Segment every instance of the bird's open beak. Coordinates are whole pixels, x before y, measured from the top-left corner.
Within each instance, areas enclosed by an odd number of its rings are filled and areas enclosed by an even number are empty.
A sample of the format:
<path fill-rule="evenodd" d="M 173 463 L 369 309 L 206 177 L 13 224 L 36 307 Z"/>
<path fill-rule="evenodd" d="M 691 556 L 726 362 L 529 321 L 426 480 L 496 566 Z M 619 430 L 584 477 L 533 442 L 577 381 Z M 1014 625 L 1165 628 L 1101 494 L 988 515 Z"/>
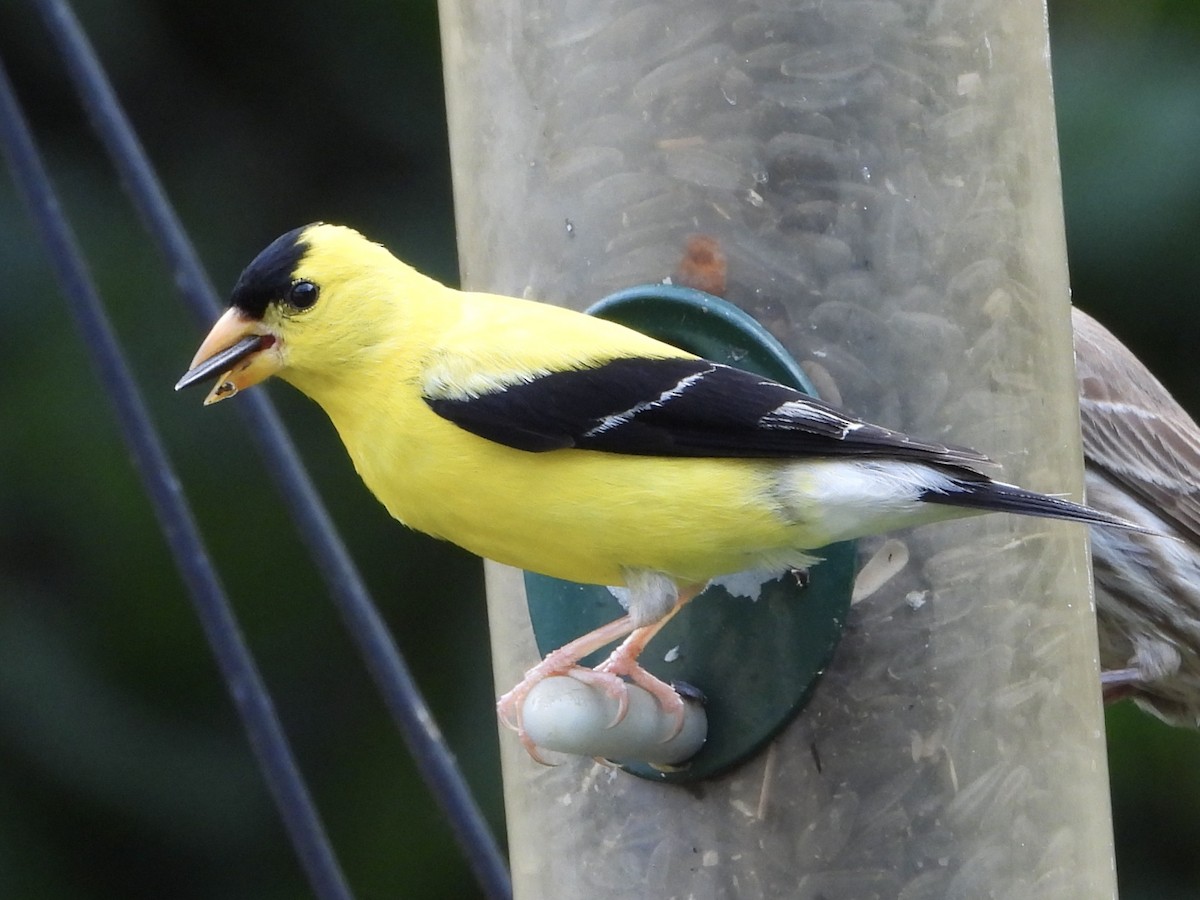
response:
<path fill-rule="evenodd" d="M 207 405 L 232 397 L 241 390 L 260 382 L 280 370 L 283 364 L 278 337 L 261 321 L 246 317 L 236 307 L 231 307 L 217 321 L 197 351 L 187 372 L 174 387 L 176 391 L 216 376 L 217 382 L 203 403 Z"/>

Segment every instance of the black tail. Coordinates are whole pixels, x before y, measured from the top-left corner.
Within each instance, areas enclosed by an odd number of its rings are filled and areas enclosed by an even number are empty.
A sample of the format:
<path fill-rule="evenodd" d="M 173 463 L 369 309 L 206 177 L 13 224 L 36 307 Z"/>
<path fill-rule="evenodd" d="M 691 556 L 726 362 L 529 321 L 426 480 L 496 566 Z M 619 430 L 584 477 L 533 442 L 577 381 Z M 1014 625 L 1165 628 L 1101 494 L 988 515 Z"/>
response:
<path fill-rule="evenodd" d="M 1152 530 L 1117 517 L 1064 499 L 1042 494 L 1005 483 L 992 481 L 982 476 L 976 481 L 952 476 L 950 488 L 945 490 L 929 489 L 920 498 L 926 502 L 990 511 L 1005 512 L 1021 515 L 1064 520 L 1128 530 L 1149 534 L 1159 534 Z"/>

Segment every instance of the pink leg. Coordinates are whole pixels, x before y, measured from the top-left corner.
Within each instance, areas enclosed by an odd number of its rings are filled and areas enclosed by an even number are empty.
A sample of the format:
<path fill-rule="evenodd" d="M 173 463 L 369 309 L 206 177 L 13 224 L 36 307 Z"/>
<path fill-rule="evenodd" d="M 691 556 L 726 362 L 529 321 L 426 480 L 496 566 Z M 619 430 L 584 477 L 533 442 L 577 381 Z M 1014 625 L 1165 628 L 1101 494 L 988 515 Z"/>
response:
<path fill-rule="evenodd" d="M 522 681 L 498 699 L 497 710 L 501 722 L 516 731 L 526 749 L 535 760 L 542 762 L 534 744 L 526 736 L 521 720 L 521 708 L 530 691 L 545 678 L 557 675 L 569 675 L 589 684 L 594 684 L 603 688 L 621 703 L 614 721 L 621 721 L 627 707 L 627 693 L 624 682 L 615 674 L 600 673 L 577 665 L 578 660 L 635 631 L 630 616 L 626 615 L 586 634 L 551 652 L 537 665 L 527 671 Z"/>
<path fill-rule="evenodd" d="M 588 633 L 551 652 L 537 665 L 527 671 L 522 681 L 498 700 L 497 709 L 500 720 L 508 727 L 515 730 L 532 758 L 542 763 L 536 747 L 525 733 L 521 720 L 522 705 L 531 690 L 545 678 L 563 674 L 602 688 L 620 703 L 612 724 L 619 723 L 627 711 L 628 697 L 626 682 L 619 676 L 625 676 L 654 695 L 663 709 L 677 719 L 676 734 L 683 723 L 683 703 L 674 689 L 642 668 L 636 660 L 648 643 L 677 612 L 701 590 L 700 586 L 681 591 L 674 607 L 660 620 L 645 626 L 635 627 L 629 614 Z M 604 663 L 594 669 L 578 666 L 579 660 L 613 642 L 625 638 Z"/>
<path fill-rule="evenodd" d="M 684 703 L 675 689 L 643 668 L 637 661 L 649 643 L 686 603 L 693 599 L 700 589 L 693 588 L 681 593 L 674 607 L 661 619 L 648 625 L 634 629 L 629 635 L 610 655 L 605 661 L 596 667 L 595 672 L 604 674 L 624 676 L 656 697 L 663 711 L 675 719 L 675 728 L 664 740 L 669 740 L 679 733 L 684 724 Z M 623 717 L 623 708 L 616 721 Z"/>

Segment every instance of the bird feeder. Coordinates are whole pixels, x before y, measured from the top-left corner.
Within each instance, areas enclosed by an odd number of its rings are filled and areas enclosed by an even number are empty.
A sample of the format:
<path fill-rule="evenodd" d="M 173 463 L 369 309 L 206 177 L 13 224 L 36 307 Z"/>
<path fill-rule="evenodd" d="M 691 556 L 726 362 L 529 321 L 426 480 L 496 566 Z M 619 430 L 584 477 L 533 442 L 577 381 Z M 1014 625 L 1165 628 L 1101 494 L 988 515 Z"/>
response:
<path fill-rule="evenodd" d="M 998 477 L 1036 490 L 1077 495 L 1082 482 L 1063 231 L 1044 7 L 1035 0 L 870 0 L 520 4 L 512 0 L 440 0 L 463 285 L 585 309 L 616 290 L 665 281 L 721 296 L 772 334 L 824 398 L 878 424 L 984 451 L 1003 467 Z M 500 737 L 516 897 L 776 897 L 1115 897 L 1105 758 L 1085 530 L 1072 525 L 993 515 L 864 540 L 845 632 L 805 706 L 778 734 L 734 763 L 682 785 L 645 778 L 577 756 L 555 756 L 552 768 L 536 764 L 507 730 Z M 539 657 L 526 574 L 489 563 L 487 577 L 497 693 L 506 691 Z M 730 616 L 694 606 L 692 628 L 737 629 L 747 600 L 729 598 Z M 724 726 L 715 708 L 709 718 L 710 737 Z"/>

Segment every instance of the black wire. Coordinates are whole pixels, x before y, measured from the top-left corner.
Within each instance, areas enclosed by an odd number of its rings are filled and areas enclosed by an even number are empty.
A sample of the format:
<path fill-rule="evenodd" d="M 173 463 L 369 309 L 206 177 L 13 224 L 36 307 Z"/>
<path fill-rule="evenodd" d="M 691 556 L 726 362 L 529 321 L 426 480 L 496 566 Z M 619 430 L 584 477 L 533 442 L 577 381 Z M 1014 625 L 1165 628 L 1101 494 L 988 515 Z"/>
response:
<path fill-rule="evenodd" d="M 341 540 L 270 400 L 262 390 L 243 393 L 238 402 L 252 435 L 329 588 L 352 637 L 356 642 L 421 774 L 441 806 L 484 894 L 493 900 L 509 900 L 512 890 L 504 858 L 452 755 L 349 554 Z M 82 28 L 65 0 L 34 0 L 59 47 L 86 110 L 148 230 L 171 269 L 176 284 L 194 315 L 207 325 L 221 308 L 214 289 L 149 163 Z"/>
<path fill-rule="evenodd" d="M 315 893 L 322 898 L 351 900 L 352 896 L 297 766 L 272 703 L 203 544 L 194 519 L 127 365 L 98 293 L 43 166 L 8 77 L 0 61 L 0 138 L 14 175 L 14 179 L 53 262 L 54 272 L 69 302 L 103 386 L 112 401 L 124 437 L 185 584 L 279 810 Z"/>

